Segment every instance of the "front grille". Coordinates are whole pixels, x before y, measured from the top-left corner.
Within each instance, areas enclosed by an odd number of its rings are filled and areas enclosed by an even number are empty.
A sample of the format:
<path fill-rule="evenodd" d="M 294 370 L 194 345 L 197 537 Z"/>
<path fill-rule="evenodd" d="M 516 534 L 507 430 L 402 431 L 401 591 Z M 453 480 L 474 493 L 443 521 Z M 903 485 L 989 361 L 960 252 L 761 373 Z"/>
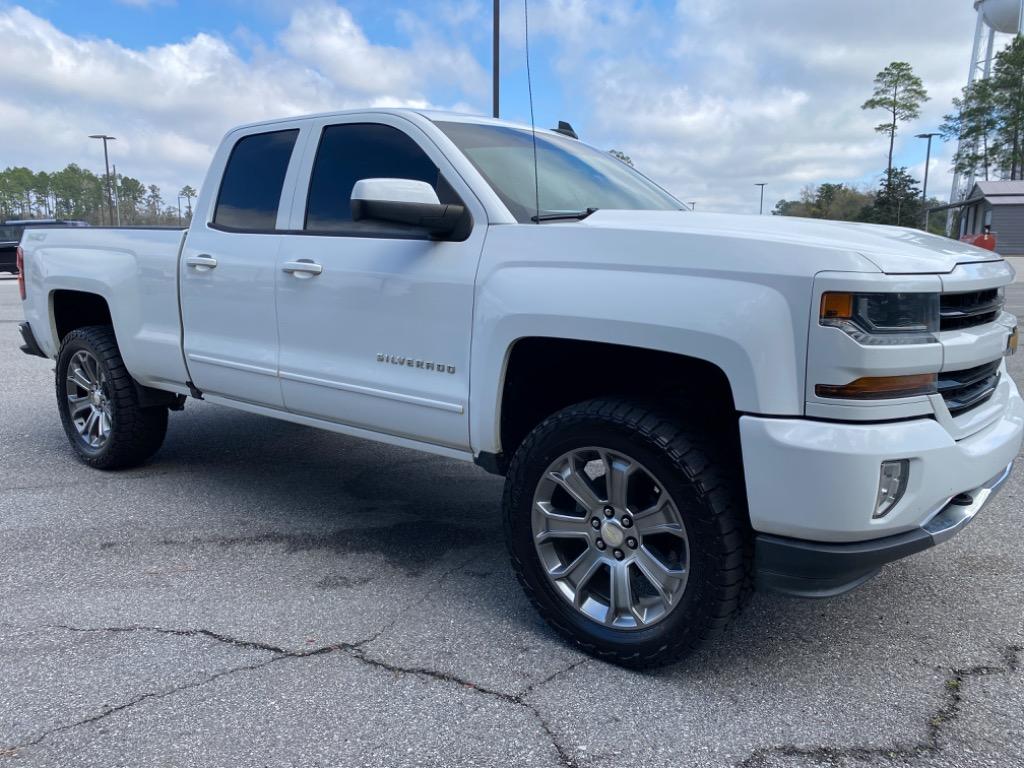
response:
<path fill-rule="evenodd" d="M 999 369 L 1001 361 L 997 360 L 990 363 L 964 370 L 938 373 L 938 391 L 942 396 L 951 414 L 955 416 L 981 404 L 988 400 L 994 393 L 1000 377 Z"/>
<path fill-rule="evenodd" d="M 1003 297 L 998 289 L 988 289 L 962 293 L 942 294 L 940 304 L 940 330 L 945 331 L 956 330 L 985 324 L 995 321 L 1003 306 Z"/>

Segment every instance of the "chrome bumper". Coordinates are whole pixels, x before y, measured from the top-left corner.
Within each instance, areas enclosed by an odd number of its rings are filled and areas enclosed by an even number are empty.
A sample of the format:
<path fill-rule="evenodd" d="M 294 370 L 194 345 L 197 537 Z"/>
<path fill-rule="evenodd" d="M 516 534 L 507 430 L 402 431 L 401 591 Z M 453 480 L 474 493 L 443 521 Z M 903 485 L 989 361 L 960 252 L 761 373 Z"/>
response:
<path fill-rule="evenodd" d="M 1012 461 L 1003 471 L 977 488 L 952 498 L 942 507 L 932 519 L 923 526 L 924 530 L 932 536 L 935 544 L 943 543 L 963 529 L 974 517 L 998 492 L 1006 482 L 1014 466 Z"/>

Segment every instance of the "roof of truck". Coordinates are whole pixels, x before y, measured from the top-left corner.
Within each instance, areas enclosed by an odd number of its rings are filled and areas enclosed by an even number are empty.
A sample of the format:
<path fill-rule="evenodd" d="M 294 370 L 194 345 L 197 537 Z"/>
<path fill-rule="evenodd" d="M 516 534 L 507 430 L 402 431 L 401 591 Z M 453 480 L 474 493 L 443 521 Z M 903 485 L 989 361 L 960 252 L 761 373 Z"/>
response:
<path fill-rule="evenodd" d="M 369 108 L 334 111 L 287 116 L 268 120 L 251 122 L 234 127 L 231 131 L 300 120 L 330 118 L 371 113 L 376 114 L 404 116 L 413 115 L 419 116 L 434 122 L 447 121 L 497 125 L 524 130 L 531 130 L 531 126 L 506 120 L 480 115 L 450 111 L 401 107 L 375 107 Z M 536 130 L 540 133 L 560 135 L 549 129 L 538 126 Z"/>

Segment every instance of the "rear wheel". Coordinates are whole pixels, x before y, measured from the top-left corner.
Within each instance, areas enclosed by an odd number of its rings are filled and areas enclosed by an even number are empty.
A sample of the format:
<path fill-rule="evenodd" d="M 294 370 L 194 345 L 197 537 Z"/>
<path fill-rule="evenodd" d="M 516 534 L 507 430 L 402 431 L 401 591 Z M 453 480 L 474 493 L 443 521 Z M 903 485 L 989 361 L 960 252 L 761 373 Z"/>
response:
<path fill-rule="evenodd" d="M 138 401 L 138 391 L 122 360 L 113 331 L 109 326 L 89 326 L 72 331 L 63 340 L 56 368 L 56 391 L 62 422 L 70 443 L 82 461 L 98 469 L 118 469 L 136 466 L 145 462 L 160 448 L 166 432 L 168 413 L 165 406 L 141 407 Z"/>
<path fill-rule="evenodd" d="M 749 589 L 751 549 L 742 482 L 723 454 L 687 430 L 677 418 L 650 407 L 623 400 L 594 400 L 557 412 L 533 430 L 516 453 L 506 480 L 505 521 L 514 570 L 538 610 L 554 628 L 590 653 L 625 665 L 644 666 L 674 661 L 714 638 L 738 611 Z"/>

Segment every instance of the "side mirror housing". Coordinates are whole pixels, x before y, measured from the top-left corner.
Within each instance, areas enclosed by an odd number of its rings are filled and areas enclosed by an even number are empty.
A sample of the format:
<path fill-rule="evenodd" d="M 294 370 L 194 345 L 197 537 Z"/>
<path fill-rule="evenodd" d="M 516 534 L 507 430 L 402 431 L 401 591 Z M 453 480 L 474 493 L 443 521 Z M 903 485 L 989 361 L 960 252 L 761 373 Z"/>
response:
<path fill-rule="evenodd" d="M 461 205 L 440 203 L 434 188 L 422 181 L 390 178 L 373 178 L 356 181 L 350 200 L 353 221 L 374 220 L 400 224 L 425 229 L 432 237 L 443 238 L 452 235 L 464 219 L 466 209 Z"/>

